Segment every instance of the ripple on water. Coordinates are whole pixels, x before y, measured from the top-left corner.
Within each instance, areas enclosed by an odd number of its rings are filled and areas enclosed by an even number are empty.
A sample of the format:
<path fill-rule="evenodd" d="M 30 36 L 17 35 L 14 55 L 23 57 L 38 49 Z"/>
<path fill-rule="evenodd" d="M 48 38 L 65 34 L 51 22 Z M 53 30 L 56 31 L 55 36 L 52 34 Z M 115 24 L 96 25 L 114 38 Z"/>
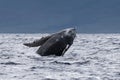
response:
<path fill-rule="evenodd" d="M 22 65 L 20 63 L 12 62 L 3 62 L 5 63 L 0 63 L 2 65 Z"/>

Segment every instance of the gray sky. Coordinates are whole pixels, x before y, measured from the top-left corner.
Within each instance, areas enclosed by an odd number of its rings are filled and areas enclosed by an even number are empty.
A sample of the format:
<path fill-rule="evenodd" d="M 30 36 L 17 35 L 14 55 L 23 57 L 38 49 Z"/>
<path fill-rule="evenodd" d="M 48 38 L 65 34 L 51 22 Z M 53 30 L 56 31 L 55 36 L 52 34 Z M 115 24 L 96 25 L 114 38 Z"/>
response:
<path fill-rule="evenodd" d="M 74 27 L 77 28 L 77 32 L 84 33 L 116 33 L 116 32 L 120 33 L 120 0 L 0 0 L 0 32 L 2 33 L 6 32 L 7 33 L 11 32 L 14 33 L 29 33 L 34 32 L 38 33 L 49 32 L 55 32 L 62 29 L 70 27 Z"/>

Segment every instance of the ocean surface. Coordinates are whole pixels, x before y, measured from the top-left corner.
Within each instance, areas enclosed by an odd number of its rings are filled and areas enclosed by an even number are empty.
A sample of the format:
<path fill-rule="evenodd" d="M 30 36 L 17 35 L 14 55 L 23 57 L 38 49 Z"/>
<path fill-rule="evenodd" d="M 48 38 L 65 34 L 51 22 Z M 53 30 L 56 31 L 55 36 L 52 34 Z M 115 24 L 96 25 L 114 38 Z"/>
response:
<path fill-rule="evenodd" d="M 73 44 L 63 57 L 58 57 L 52 56 L 46 57 L 42 57 L 37 54 L 36 55 L 36 50 L 40 47 L 35 47 L 31 48 L 24 46 L 23 43 L 27 42 L 31 42 L 44 36 L 48 35 L 50 34 L 0 34 L 0 80 L 120 80 L 120 34 L 77 34 L 77 36 L 75 39 Z"/>

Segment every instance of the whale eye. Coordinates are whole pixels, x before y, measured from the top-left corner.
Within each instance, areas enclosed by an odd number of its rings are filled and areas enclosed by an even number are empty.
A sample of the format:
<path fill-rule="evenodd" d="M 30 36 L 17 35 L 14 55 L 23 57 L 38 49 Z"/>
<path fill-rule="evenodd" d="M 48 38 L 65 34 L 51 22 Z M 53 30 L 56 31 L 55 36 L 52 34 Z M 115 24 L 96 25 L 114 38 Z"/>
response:
<path fill-rule="evenodd" d="M 69 33 L 71 35 L 75 34 L 75 31 L 74 30 L 70 30 Z"/>
<path fill-rule="evenodd" d="M 72 33 L 72 31 L 69 31 L 69 33 Z"/>
<path fill-rule="evenodd" d="M 69 31 L 69 36 L 73 37 L 74 39 L 76 35 L 76 33 L 75 29 L 73 29 Z"/>

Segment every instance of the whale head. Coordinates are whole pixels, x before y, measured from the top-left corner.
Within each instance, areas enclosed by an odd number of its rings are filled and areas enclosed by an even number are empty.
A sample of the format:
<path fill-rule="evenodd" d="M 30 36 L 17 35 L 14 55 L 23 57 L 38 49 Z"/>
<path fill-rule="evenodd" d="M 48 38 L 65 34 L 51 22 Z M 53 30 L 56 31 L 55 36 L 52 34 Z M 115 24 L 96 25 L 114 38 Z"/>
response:
<path fill-rule="evenodd" d="M 64 32 L 65 36 L 70 37 L 72 37 L 74 39 L 76 36 L 76 29 L 74 28 L 69 28 L 64 30 L 66 31 Z"/>
<path fill-rule="evenodd" d="M 62 39 L 63 37 L 64 41 L 65 39 L 68 44 L 72 44 L 74 39 L 76 36 L 76 29 L 74 28 L 68 28 L 66 29 L 65 29 L 61 31 L 58 32 L 59 36 L 60 34 Z"/>

